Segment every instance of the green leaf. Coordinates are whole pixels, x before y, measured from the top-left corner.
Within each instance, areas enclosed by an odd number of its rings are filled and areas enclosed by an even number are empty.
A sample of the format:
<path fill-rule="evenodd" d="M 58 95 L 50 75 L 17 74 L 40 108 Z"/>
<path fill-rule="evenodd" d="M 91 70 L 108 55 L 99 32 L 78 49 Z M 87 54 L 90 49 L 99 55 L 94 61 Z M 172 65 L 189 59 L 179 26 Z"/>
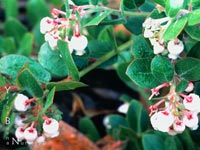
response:
<path fill-rule="evenodd" d="M 16 53 L 16 46 L 15 41 L 13 37 L 5 37 L 4 39 L 3 37 L 2 44 L 2 53 L 11 54 Z"/>
<path fill-rule="evenodd" d="M 10 119 L 10 117 L 9 116 L 13 107 L 15 96 L 14 94 L 14 96 L 12 95 L 8 96 L 6 99 L 6 103 L 4 105 L 3 109 L 1 113 L 1 121 L 2 123 L 7 125 L 8 123 L 8 119 Z"/>
<path fill-rule="evenodd" d="M 183 78 L 190 81 L 195 81 L 200 80 L 200 61 L 199 59 L 191 58 L 187 57 L 189 58 L 185 58 L 178 61 L 177 62 L 175 65 L 175 70 L 178 75 Z"/>
<path fill-rule="evenodd" d="M 175 17 L 180 10 L 182 8 L 183 4 L 184 1 L 176 0 L 166 0 L 165 6 L 166 10 L 166 14 L 170 17 Z"/>
<path fill-rule="evenodd" d="M 165 7 L 165 0 L 154 0 L 155 2 L 156 3 L 164 7 Z"/>
<path fill-rule="evenodd" d="M 162 138 L 155 134 L 143 134 L 142 139 L 143 149 L 146 150 L 163 150 L 164 148 L 164 143 L 162 139 Z"/>
<path fill-rule="evenodd" d="M 187 131 L 189 130 L 185 130 L 182 134 L 178 135 L 179 138 L 184 148 L 184 149 L 195 150 L 196 149 L 192 138 L 190 135 L 191 134 Z"/>
<path fill-rule="evenodd" d="M 30 69 L 32 73 L 36 78 L 38 80 L 42 82 L 48 82 L 51 78 L 50 74 L 39 64 L 37 62 L 30 59 L 24 56 L 18 55 L 12 54 L 14 55 L 9 55 L 1 58 L 0 61 L 0 72 L 4 74 L 8 75 L 14 79 L 15 80 L 19 70 L 25 65 L 23 64 L 29 64 Z"/>
<path fill-rule="evenodd" d="M 145 1 L 146 0 L 123 0 L 123 3 L 124 7 L 129 8 L 127 9 L 132 9 L 137 8 L 142 5 Z"/>
<path fill-rule="evenodd" d="M 187 56 L 190 57 L 199 58 L 200 60 L 200 42 L 196 42 L 196 44 L 192 47 Z M 191 44 L 190 42 L 189 44 Z"/>
<path fill-rule="evenodd" d="M 184 29 L 189 36 L 193 39 L 199 41 L 200 41 L 200 35 L 199 37 L 200 33 L 200 29 L 198 25 L 193 25 L 195 26 L 186 26 Z"/>
<path fill-rule="evenodd" d="M 66 42 L 62 41 L 59 40 L 58 43 L 58 48 L 60 52 L 65 64 L 67 67 L 69 74 L 72 78 L 72 79 L 77 80 L 79 80 L 79 73 L 77 68 L 71 55 L 69 51 L 68 46 Z"/>
<path fill-rule="evenodd" d="M 87 117 L 82 118 L 79 122 L 79 128 L 81 132 L 85 135 L 91 140 L 94 142 L 98 141 L 100 138 L 100 136 L 97 129 L 92 121 L 92 120 Z"/>
<path fill-rule="evenodd" d="M 136 140 L 138 137 L 137 133 L 136 132 L 135 133 L 133 129 L 132 131 L 132 129 L 127 127 L 121 126 L 119 129 L 120 134 L 119 135 L 120 139 L 123 141 L 127 140 L 128 139 L 132 141 Z"/>
<path fill-rule="evenodd" d="M 109 16 L 112 12 L 111 10 L 106 10 L 108 11 L 105 11 L 101 13 L 95 17 L 93 18 L 95 19 L 93 19 L 85 25 L 85 27 L 88 26 L 96 26 L 102 22 L 105 18 Z"/>
<path fill-rule="evenodd" d="M 43 17 L 50 16 L 50 13 L 49 8 L 45 0 L 29 0 L 27 4 L 27 13 L 29 21 L 32 25 L 34 25 L 42 19 Z"/>
<path fill-rule="evenodd" d="M 200 14 L 200 9 L 197 9 L 189 13 L 188 22 L 188 24 L 189 26 L 199 24 L 200 22 L 200 16 L 199 18 Z"/>
<path fill-rule="evenodd" d="M 81 82 L 69 80 L 62 80 L 64 81 L 54 82 L 50 82 L 46 84 L 46 88 L 49 89 L 53 88 L 54 86 L 56 89 L 56 91 L 62 91 L 73 90 L 80 87 L 86 87 L 87 85 Z"/>
<path fill-rule="evenodd" d="M 38 60 L 41 65 L 50 72 L 53 77 L 66 77 L 68 74 L 68 70 L 64 60 L 60 55 L 59 51 L 57 50 L 51 50 L 51 49 L 48 43 L 47 42 L 43 44 L 40 49 L 38 56 Z"/>
<path fill-rule="evenodd" d="M 93 5 L 97 5 L 99 0 L 89 0 L 89 3 Z"/>
<path fill-rule="evenodd" d="M 163 149 L 168 150 L 181 150 L 177 148 L 179 147 L 178 146 L 176 142 L 176 137 L 174 136 L 169 136 L 165 139 L 164 144 L 165 148 Z"/>
<path fill-rule="evenodd" d="M 19 50 L 18 48 L 19 53 L 26 56 L 30 56 L 32 51 L 33 41 L 33 35 L 30 33 L 25 33 L 21 41 L 20 40 Z"/>
<path fill-rule="evenodd" d="M 138 85 L 142 87 L 151 88 L 158 86 L 160 84 L 161 84 L 153 75 L 151 71 L 151 59 L 145 58 L 143 59 L 137 59 L 132 62 L 128 67 L 126 71 L 126 73 L 132 81 L 133 81 Z"/>
<path fill-rule="evenodd" d="M 142 26 L 143 22 L 145 21 L 146 17 L 136 16 L 134 17 L 130 17 L 127 19 L 127 23 L 123 25 L 129 30 L 129 31 L 136 35 L 137 35 L 141 34 L 143 29 Z"/>
<path fill-rule="evenodd" d="M 143 131 L 147 130 L 149 123 L 149 118 L 148 114 L 144 108 L 141 103 L 135 100 L 132 100 L 128 109 L 127 116 L 126 115 L 127 119 L 129 125 L 134 131 L 138 133 L 142 133 Z"/>
<path fill-rule="evenodd" d="M 164 33 L 163 38 L 166 40 L 171 40 L 176 38 L 181 32 L 184 28 L 186 24 L 188 19 L 186 18 L 188 17 L 184 16 L 180 18 L 181 19 L 175 20 L 168 26 L 168 27 Z"/>
<path fill-rule="evenodd" d="M 2 2 L 5 12 L 7 20 L 9 17 L 17 18 L 18 16 L 18 1 L 16 0 L 2 0 Z"/>
<path fill-rule="evenodd" d="M 55 89 L 57 88 L 53 87 L 50 91 L 48 95 L 45 103 L 44 108 L 42 111 L 45 113 L 46 111 L 53 103 L 55 93 Z"/>
<path fill-rule="evenodd" d="M 184 80 L 182 80 L 177 84 L 176 89 L 175 91 L 179 93 L 184 92 L 188 85 L 188 81 L 183 79 Z"/>
<path fill-rule="evenodd" d="M 158 55 L 154 57 L 151 63 L 151 69 L 154 76 L 161 82 L 166 82 L 171 81 L 174 75 L 174 69 L 169 59 L 163 56 L 160 56 Z"/>
<path fill-rule="evenodd" d="M 72 0 L 74 3 L 75 4 L 79 6 L 81 5 L 85 5 L 89 4 L 89 0 Z"/>
<path fill-rule="evenodd" d="M 17 85 L 22 89 L 27 91 L 31 96 L 36 97 L 41 97 L 43 96 L 43 92 L 42 88 L 39 83 L 31 72 L 31 71 L 26 68 L 24 69 L 22 69 L 19 73 L 17 77 Z"/>
<path fill-rule="evenodd" d="M 143 58 L 152 57 L 154 56 L 153 51 L 149 44 L 147 42 L 142 35 L 137 36 L 134 40 L 133 46 L 132 47 L 132 51 L 135 57 L 138 58 Z"/>
<path fill-rule="evenodd" d="M 23 25 L 16 19 L 12 18 L 8 18 L 6 22 L 5 21 L 5 25 L 4 32 L 6 36 L 9 36 L 14 37 L 15 40 L 17 45 L 19 45 L 19 43 L 24 35 L 27 31 L 27 30 L 24 25 Z"/>

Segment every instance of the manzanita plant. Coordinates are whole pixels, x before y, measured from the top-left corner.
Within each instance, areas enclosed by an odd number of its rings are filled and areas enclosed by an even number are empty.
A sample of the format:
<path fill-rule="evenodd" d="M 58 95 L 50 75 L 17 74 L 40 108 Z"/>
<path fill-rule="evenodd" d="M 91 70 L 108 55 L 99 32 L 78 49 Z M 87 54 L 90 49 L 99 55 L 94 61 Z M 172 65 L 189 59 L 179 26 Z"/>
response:
<path fill-rule="evenodd" d="M 1 125 L 6 128 L 5 136 L 9 131 L 15 134 L 18 141 L 25 140 L 29 145 L 35 142 L 44 143 L 46 138 L 53 138 L 59 135 L 59 123 L 62 113 L 54 103 L 54 97 L 57 91 L 67 91 L 82 87 L 91 86 L 81 82 L 81 78 L 95 68 L 115 69 L 119 77 L 127 86 L 140 94 L 142 103 L 126 95 L 126 93 L 119 99 L 125 102 L 118 110 L 120 114 L 112 114 L 105 117 L 103 122 L 107 132 L 115 138 L 113 139 L 123 141 L 120 148 L 129 150 L 152 149 L 160 150 L 165 149 L 198 149 L 200 146 L 198 142 L 200 131 L 198 127 L 200 107 L 199 87 L 200 73 L 200 55 L 199 51 L 200 31 L 200 0 L 121 0 L 117 9 L 111 8 L 108 0 L 88 0 L 56 1 L 52 0 L 48 3 L 43 0 L 28 0 L 26 8 L 30 26 L 25 26 L 18 19 L 18 0 L 3 0 L 1 3 L 5 12 L 5 21 L 2 25 L 3 33 L 0 37 L 0 89 Z M 80 120 L 80 129 L 87 134 L 90 139 L 95 141 L 99 139 L 98 132 L 91 120 L 86 117 Z M 121 23 L 129 32 L 128 36 L 124 30 L 116 32 L 114 28 Z M 50 9 L 47 5 L 51 3 L 54 7 Z"/>

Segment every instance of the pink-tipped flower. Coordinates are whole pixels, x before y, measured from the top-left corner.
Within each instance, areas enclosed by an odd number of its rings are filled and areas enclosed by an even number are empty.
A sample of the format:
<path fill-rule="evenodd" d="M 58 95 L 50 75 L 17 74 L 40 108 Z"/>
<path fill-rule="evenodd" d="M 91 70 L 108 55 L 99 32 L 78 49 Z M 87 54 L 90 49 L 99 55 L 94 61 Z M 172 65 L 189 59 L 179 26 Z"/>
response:
<path fill-rule="evenodd" d="M 14 102 L 14 106 L 17 111 L 22 111 L 22 112 L 27 110 L 30 106 L 30 103 L 27 103 L 27 100 L 30 99 L 26 96 L 22 94 L 17 94 L 17 96 L 15 98 Z"/>
<path fill-rule="evenodd" d="M 183 118 L 183 121 L 186 126 L 193 130 L 196 130 L 198 127 L 198 118 L 197 113 L 189 111 L 189 112 L 186 113 Z"/>
<path fill-rule="evenodd" d="M 44 17 L 40 22 L 40 31 L 43 35 L 44 34 L 50 31 L 54 28 L 53 19 L 49 17 Z"/>
<path fill-rule="evenodd" d="M 191 111 L 200 112 L 200 97 L 197 95 L 193 93 L 192 93 L 188 95 L 180 94 L 180 96 L 184 97 L 183 104 L 185 108 Z"/>
<path fill-rule="evenodd" d="M 78 35 L 80 36 L 72 36 L 71 40 L 70 41 L 70 45 L 75 51 L 76 49 L 76 54 L 78 55 L 82 55 L 86 52 L 84 50 L 87 46 L 88 42 L 87 38 L 83 35 Z"/>
<path fill-rule="evenodd" d="M 15 131 L 15 135 L 18 141 L 22 141 L 24 138 L 24 128 L 22 127 L 18 127 Z"/>
<path fill-rule="evenodd" d="M 15 118 L 15 126 L 18 127 L 22 127 L 26 125 L 24 122 L 27 118 L 26 115 L 17 115 Z"/>
<path fill-rule="evenodd" d="M 188 86 L 185 90 L 185 92 L 190 92 L 194 89 L 194 85 L 191 81 L 190 83 L 189 81 Z"/>
<path fill-rule="evenodd" d="M 178 39 L 174 40 L 172 40 L 168 42 L 167 48 L 169 52 L 171 57 L 174 56 L 174 58 L 177 58 L 180 53 L 184 50 L 184 47 L 183 42 Z"/>
<path fill-rule="evenodd" d="M 172 112 L 170 112 L 166 110 L 162 111 L 160 111 L 153 114 L 150 119 L 152 126 L 155 130 L 158 130 L 164 132 L 168 132 L 170 129 L 170 125 L 171 127 L 173 123 L 175 118 L 174 117 L 171 113 Z"/>
<path fill-rule="evenodd" d="M 178 133 L 182 133 L 185 129 L 186 128 L 184 122 L 178 119 L 177 118 L 173 124 L 173 127 L 174 131 Z"/>
<path fill-rule="evenodd" d="M 158 54 L 163 52 L 165 49 L 164 44 L 159 42 L 156 42 L 153 46 L 154 54 Z"/>
<path fill-rule="evenodd" d="M 153 98 L 154 94 L 155 96 L 159 95 L 159 90 L 162 88 L 169 86 L 169 83 L 164 83 L 152 89 L 151 90 L 152 93 L 150 97 L 149 96 L 149 100 Z"/>
<path fill-rule="evenodd" d="M 45 138 L 42 134 L 41 136 L 39 136 L 36 140 L 39 145 L 43 144 L 45 142 Z"/>
<path fill-rule="evenodd" d="M 59 125 L 58 121 L 52 118 L 46 118 L 43 124 L 43 129 L 45 133 L 44 134 L 48 137 L 55 137 L 59 135 Z"/>
<path fill-rule="evenodd" d="M 36 129 L 32 127 L 29 127 L 25 129 L 24 133 L 24 137 L 26 140 L 28 144 L 32 144 L 35 140 L 37 137 L 38 136 L 37 131 Z"/>

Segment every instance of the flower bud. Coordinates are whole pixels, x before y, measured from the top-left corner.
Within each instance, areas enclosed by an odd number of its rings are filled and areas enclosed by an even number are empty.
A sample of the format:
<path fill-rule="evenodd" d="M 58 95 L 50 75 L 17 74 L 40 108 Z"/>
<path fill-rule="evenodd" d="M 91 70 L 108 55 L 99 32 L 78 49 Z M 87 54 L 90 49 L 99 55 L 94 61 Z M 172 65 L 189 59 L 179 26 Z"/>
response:
<path fill-rule="evenodd" d="M 178 133 L 182 133 L 185 129 L 185 123 L 184 125 L 183 121 L 179 120 L 176 120 L 173 124 L 173 129 Z"/>
<path fill-rule="evenodd" d="M 86 47 L 88 43 L 88 42 L 87 38 L 83 35 L 79 35 L 81 36 L 72 36 L 70 43 L 74 50 L 81 51 L 83 51 Z"/>
<path fill-rule="evenodd" d="M 17 96 L 15 98 L 14 102 L 14 106 L 17 111 L 25 111 L 30 107 L 30 103 L 26 103 L 26 102 L 29 98 L 26 96 L 22 94 L 17 94 Z"/>
<path fill-rule="evenodd" d="M 17 127 L 21 127 L 25 125 L 26 124 L 22 121 L 25 121 L 27 119 L 25 115 L 17 115 L 15 118 L 15 124 Z"/>
<path fill-rule="evenodd" d="M 193 111 L 200 112 L 200 97 L 197 95 L 193 93 L 190 94 L 186 97 L 185 97 L 183 101 L 183 106 L 184 104 L 185 108 L 191 111 Z"/>
<path fill-rule="evenodd" d="M 192 112 L 188 112 L 188 113 L 184 115 L 183 120 L 184 124 L 188 127 L 194 130 L 198 128 L 198 117 L 196 113 Z"/>
<path fill-rule="evenodd" d="M 28 144 L 32 144 L 37 137 L 38 133 L 37 135 L 37 130 L 36 129 L 32 127 L 29 127 L 25 129 L 24 133 L 24 137 L 26 140 Z"/>
<path fill-rule="evenodd" d="M 191 81 L 190 83 L 189 81 L 188 86 L 185 90 L 185 92 L 190 92 L 194 89 L 194 85 Z"/>
<path fill-rule="evenodd" d="M 55 137 L 59 135 L 59 130 L 58 132 L 59 128 L 59 124 L 58 121 L 52 118 L 49 118 L 45 120 L 43 124 L 43 129 L 45 133 L 46 136 L 49 137 Z"/>
<path fill-rule="evenodd" d="M 153 47 L 154 53 L 154 54 L 158 54 L 163 52 L 165 48 L 164 45 L 164 44 L 157 42 L 156 42 Z"/>
<path fill-rule="evenodd" d="M 177 39 L 178 40 L 172 40 L 168 42 L 167 48 L 170 54 L 178 55 L 183 51 L 184 47 L 183 42 Z"/>
<path fill-rule="evenodd" d="M 22 141 L 24 138 L 24 128 L 20 127 L 18 127 L 15 131 L 15 135 L 18 141 Z"/>
<path fill-rule="evenodd" d="M 43 35 L 44 34 L 50 31 L 54 28 L 53 21 L 53 19 L 49 17 L 44 17 L 40 22 L 40 31 Z"/>

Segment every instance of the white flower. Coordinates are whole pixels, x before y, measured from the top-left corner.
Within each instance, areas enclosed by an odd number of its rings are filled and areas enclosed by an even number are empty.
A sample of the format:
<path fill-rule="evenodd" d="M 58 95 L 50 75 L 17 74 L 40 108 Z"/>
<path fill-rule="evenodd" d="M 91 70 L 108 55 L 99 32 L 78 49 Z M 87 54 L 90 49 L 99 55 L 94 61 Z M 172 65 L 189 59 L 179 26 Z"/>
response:
<path fill-rule="evenodd" d="M 50 31 L 54 28 L 53 21 L 53 19 L 49 17 L 44 17 L 40 22 L 40 31 L 43 35 L 44 34 Z"/>
<path fill-rule="evenodd" d="M 130 104 L 129 103 L 125 103 L 121 105 L 120 105 L 117 110 L 118 110 L 118 112 L 126 114 L 128 110 Z"/>
<path fill-rule="evenodd" d="M 154 53 L 154 54 L 158 54 L 163 52 L 165 48 L 164 45 L 164 44 L 157 42 L 156 42 L 153 47 Z"/>
<path fill-rule="evenodd" d="M 173 123 L 174 121 L 174 117 L 169 111 L 165 110 L 166 111 L 161 111 L 157 112 L 151 116 L 150 120 L 153 128 L 156 130 L 158 130 L 164 132 L 168 132 L 170 127 Z"/>
<path fill-rule="evenodd" d="M 58 132 L 59 128 L 59 124 L 58 121 L 52 118 L 49 118 L 45 120 L 43 124 L 43 129 L 45 133 L 46 136 L 49 137 L 55 137 L 59 135 L 59 130 Z"/>
<path fill-rule="evenodd" d="M 39 136 L 36 140 L 38 144 L 43 144 L 45 141 L 45 137 L 43 136 Z"/>
<path fill-rule="evenodd" d="M 189 81 L 188 86 L 185 90 L 185 92 L 190 92 L 194 89 L 194 85 L 191 81 L 190 83 Z"/>
<path fill-rule="evenodd" d="M 55 37 L 52 35 L 48 33 L 46 33 L 45 36 L 45 41 L 48 41 L 49 45 L 53 51 L 57 46 L 57 42 L 59 38 L 60 37 Z"/>
<path fill-rule="evenodd" d="M 110 125 L 110 121 L 109 116 L 105 116 L 103 120 L 103 124 L 107 129 L 111 129 L 113 127 Z"/>
<path fill-rule="evenodd" d="M 184 0 L 170 0 L 169 3 L 170 1 L 170 6 L 174 8 L 181 7 L 183 4 Z"/>
<path fill-rule="evenodd" d="M 169 53 L 168 56 L 170 59 L 174 59 L 174 60 L 178 58 L 178 55 Z"/>
<path fill-rule="evenodd" d="M 189 94 L 185 99 L 184 97 L 183 104 L 185 107 L 187 109 L 191 111 L 193 111 L 200 112 L 200 97 L 197 95 L 193 93 Z"/>
<path fill-rule="evenodd" d="M 36 129 L 32 127 L 29 127 L 25 129 L 24 133 L 24 137 L 26 140 L 28 144 L 32 144 L 37 137 L 38 136 L 37 131 Z"/>
<path fill-rule="evenodd" d="M 18 141 L 22 141 L 24 138 L 24 129 L 22 127 L 18 127 L 15 131 L 15 135 Z"/>
<path fill-rule="evenodd" d="M 151 45 L 155 45 L 157 42 L 156 38 L 149 38 Z"/>
<path fill-rule="evenodd" d="M 178 133 L 182 133 L 185 129 L 185 123 L 184 125 L 183 121 L 179 120 L 176 120 L 173 124 L 173 129 Z"/>
<path fill-rule="evenodd" d="M 185 116 L 184 114 L 183 121 L 185 125 L 193 130 L 197 129 L 198 127 L 198 117 L 196 113 L 194 112 L 188 112 Z"/>
<path fill-rule="evenodd" d="M 22 121 L 25 121 L 27 119 L 25 115 L 17 115 L 15 118 L 15 124 L 17 127 L 21 127 L 25 125 L 26 124 Z"/>
<path fill-rule="evenodd" d="M 145 29 L 144 32 L 144 37 L 147 38 L 151 38 L 155 35 L 154 34 L 150 29 Z"/>
<path fill-rule="evenodd" d="M 79 35 L 81 36 L 72 36 L 71 41 L 70 39 L 70 44 L 71 48 L 72 48 L 77 51 L 77 54 L 80 55 L 84 54 L 84 50 L 87 46 L 88 42 L 87 38 L 83 35 Z"/>
<path fill-rule="evenodd" d="M 178 55 L 183 51 L 184 47 L 183 42 L 178 39 L 176 40 L 172 40 L 168 42 L 167 48 L 170 54 Z"/>
<path fill-rule="evenodd" d="M 17 111 L 25 111 L 30 107 L 30 103 L 26 103 L 26 102 L 29 98 L 26 96 L 22 94 L 17 94 L 17 96 L 15 98 L 14 102 L 14 106 Z"/>

